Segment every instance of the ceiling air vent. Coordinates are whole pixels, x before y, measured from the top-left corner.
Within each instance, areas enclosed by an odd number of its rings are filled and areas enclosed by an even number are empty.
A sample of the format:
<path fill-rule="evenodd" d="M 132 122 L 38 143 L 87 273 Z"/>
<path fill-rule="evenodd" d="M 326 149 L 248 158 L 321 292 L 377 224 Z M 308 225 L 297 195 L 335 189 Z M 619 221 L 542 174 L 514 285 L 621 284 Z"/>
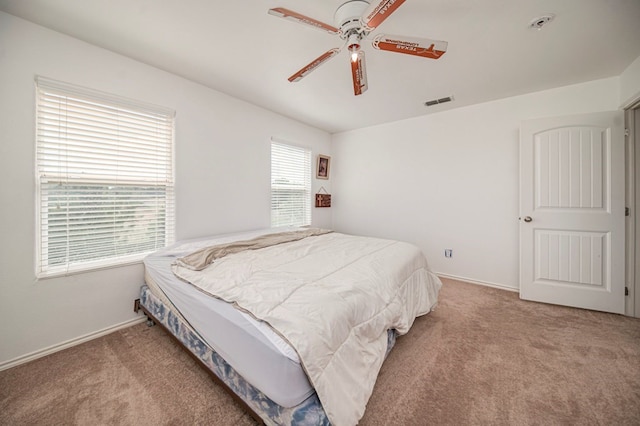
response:
<path fill-rule="evenodd" d="M 448 102 L 452 101 L 454 99 L 453 96 L 448 96 L 450 97 L 445 97 L 443 98 L 426 101 L 424 104 L 426 106 L 432 106 Z"/>

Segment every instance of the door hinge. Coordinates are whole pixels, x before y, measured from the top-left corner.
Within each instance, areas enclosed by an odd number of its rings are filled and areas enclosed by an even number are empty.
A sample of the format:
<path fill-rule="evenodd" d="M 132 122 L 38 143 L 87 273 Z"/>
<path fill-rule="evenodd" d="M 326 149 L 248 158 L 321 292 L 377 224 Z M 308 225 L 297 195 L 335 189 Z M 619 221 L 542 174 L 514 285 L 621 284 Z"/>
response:
<path fill-rule="evenodd" d="M 627 128 L 625 128 L 624 131 L 624 135 L 625 137 L 629 137 L 630 133 L 630 130 Z"/>
<path fill-rule="evenodd" d="M 625 296 L 628 296 L 629 294 L 629 290 L 627 286 L 625 286 Z"/>
<path fill-rule="evenodd" d="M 625 207 L 625 216 L 630 216 L 630 209 L 629 207 Z"/>

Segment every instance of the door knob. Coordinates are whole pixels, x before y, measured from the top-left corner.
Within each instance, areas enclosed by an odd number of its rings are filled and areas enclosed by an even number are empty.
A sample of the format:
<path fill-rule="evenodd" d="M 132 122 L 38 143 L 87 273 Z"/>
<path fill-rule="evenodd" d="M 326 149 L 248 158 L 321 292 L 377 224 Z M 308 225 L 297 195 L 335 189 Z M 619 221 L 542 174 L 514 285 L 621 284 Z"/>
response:
<path fill-rule="evenodd" d="M 524 216 L 524 222 L 532 222 L 532 218 L 530 216 L 526 216 L 525 218 Z"/>

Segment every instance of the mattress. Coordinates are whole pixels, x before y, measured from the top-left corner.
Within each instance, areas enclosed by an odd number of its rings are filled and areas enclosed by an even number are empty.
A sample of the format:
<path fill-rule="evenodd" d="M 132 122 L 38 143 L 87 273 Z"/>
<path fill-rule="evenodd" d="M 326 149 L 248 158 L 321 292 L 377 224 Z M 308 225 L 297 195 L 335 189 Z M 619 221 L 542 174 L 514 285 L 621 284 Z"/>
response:
<path fill-rule="evenodd" d="M 283 407 L 292 407 L 300 404 L 313 394 L 314 390 L 301 366 L 295 351 L 267 325 L 236 309 L 232 305 L 204 294 L 195 287 L 187 284 L 176 277 L 171 270 L 171 265 L 176 259 L 201 248 L 233 241 L 250 239 L 257 236 L 291 229 L 276 228 L 179 242 L 144 258 L 145 279 L 151 291 L 162 299 L 165 304 L 171 304 L 205 343 L 226 360 L 230 366 L 248 382 L 251 383 L 275 403 Z"/>

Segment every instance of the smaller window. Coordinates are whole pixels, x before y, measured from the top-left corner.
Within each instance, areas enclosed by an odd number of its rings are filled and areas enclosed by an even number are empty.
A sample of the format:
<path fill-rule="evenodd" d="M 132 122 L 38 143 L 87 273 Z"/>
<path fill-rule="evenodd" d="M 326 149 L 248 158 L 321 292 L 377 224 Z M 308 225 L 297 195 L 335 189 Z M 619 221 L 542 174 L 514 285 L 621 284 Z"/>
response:
<path fill-rule="evenodd" d="M 271 145 L 271 227 L 290 226 L 306 226 L 311 224 L 311 151 L 308 149 L 273 141 Z"/>

